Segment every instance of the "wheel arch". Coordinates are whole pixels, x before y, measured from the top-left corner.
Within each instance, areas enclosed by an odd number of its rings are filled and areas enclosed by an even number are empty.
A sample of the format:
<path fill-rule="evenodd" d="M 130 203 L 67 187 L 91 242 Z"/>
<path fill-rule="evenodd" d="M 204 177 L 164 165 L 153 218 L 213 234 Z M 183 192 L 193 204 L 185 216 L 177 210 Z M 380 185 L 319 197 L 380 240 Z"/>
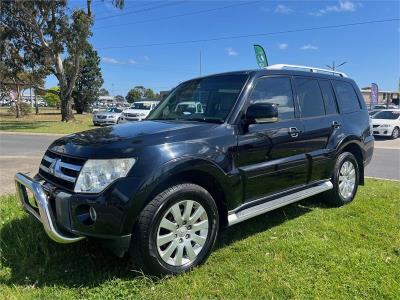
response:
<path fill-rule="evenodd" d="M 362 148 L 362 144 L 360 141 L 356 140 L 351 140 L 344 142 L 341 144 L 337 153 L 339 154 L 344 152 L 348 152 L 352 153 L 355 157 L 357 161 L 359 170 L 359 183 L 360 185 L 364 185 L 364 156 Z"/>
<path fill-rule="evenodd" d="M 208 191 L 214 199 L 217 205 L 220 217 L 220 225 L 223 226 L 227 224 L 227 215 L 229 204 L 235 196 L 241 195 L 235 191 L 242 186 L 240 184 L 234 185 L 232 180 L 237 180 L 235 176 L 231 177 L 220 167 L 216 163 L 203 159 L 185 157 L 167 162 L 152 173 L 148 177 L 143 183 L 138 194 L 131 202 L 132 204 L 123 226 L 125 230 L 131 229 L 135 226 L 138 216 L 145 206 L 157 195 L 169 187 L 177 184 L 186 183 L 191 183 L 199 185 Z"/>

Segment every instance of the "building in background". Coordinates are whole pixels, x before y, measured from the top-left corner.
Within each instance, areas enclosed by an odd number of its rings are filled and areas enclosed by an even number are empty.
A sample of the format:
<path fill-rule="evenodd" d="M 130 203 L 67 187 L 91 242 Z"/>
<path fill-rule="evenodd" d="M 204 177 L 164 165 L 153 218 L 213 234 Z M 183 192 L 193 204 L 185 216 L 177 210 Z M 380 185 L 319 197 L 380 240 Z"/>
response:
<path fill-rule="evenodd" d="M 116 107 L 125 106 L 128 104 L 125 98 L 121 96 L 99 96 L 97 101 L 95 102 L 95 106 L 99 106 Z"/>
<path fill-rule="evenodd" d="M 398 91 L 392 91 L 378 90 L 378 105 L 395 105 L 399 106 L 400 92 Z M 366 87 L 361 89 L 361 92 L 363 96 L 368 107 L 370 106 L 371 98 L 370 100 L 371 91 L 371 87 Z"/>

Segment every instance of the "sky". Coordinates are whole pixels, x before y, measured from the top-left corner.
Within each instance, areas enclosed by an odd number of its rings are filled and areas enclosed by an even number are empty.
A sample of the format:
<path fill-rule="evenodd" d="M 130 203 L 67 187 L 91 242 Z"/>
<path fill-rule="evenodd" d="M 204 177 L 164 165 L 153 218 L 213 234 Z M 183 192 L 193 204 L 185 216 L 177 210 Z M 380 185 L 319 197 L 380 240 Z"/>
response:
<path fill-rule="evenodd" d="M 311 66 L 325 68 L 327 64 L 348 62 L 339 69 L 354 79 L 360 87 L 368 86 L 373 82 L 378 84 L 380 90 L 398 90 L 400 74 L 400 21 L 395 21 L 317 30 L 294 32 L 286 32 L 301 29 L 400 18 L 400 1 L 352 1 L 348 0 L 322 1 L 135 1 L 126 0 L 123 11 L 113 7 L 111 0 L 93 0 L 94 24 L 90 40 L 101 58 L 101 67 L 104 80 L 104 87 L 113 95 L 125 95 L 133 86 L 142 85 L 156 91 L 169 90 L 181 82 L 198 76 L 236 70 L 258 69 L 253 48 L 254 43 L 264 46 L 270 64 L 281 63 Z M 83 8 L 86 1 L 69 1 L 70 9 Z M 55 77 L 49 77 L 45 83 L 49 87 L 57 84 Z M 265 33 L 276 33 L 242 38 L 231 38 L 235 36 L 245 36 Z M 186 43 L 185 41 L 208 40 L 212 41 Z"/>

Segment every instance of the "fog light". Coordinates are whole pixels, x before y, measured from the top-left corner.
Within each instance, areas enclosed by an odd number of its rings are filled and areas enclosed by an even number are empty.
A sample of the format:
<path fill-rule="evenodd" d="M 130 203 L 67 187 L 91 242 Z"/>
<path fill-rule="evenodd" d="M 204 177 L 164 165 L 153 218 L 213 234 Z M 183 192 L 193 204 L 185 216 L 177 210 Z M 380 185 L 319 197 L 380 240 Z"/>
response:
<path fill-rule="evenodd" d="M 89 210 L 89 215 L 92 221 L 95 222 L 97 218 L 97 214 L 95 209 L 93 209 L 95 208 L 91 206 Z"/>

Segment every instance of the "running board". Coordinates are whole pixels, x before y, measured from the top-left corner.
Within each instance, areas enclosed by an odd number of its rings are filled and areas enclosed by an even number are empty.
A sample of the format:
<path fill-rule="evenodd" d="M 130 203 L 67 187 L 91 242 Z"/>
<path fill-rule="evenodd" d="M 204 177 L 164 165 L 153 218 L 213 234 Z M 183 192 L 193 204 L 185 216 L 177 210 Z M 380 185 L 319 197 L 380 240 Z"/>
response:
<path fill-rule="evenodd" d="M 325 181 L 325 182 L 307 189 L 299 191 L 295 193 L 284 196 L 280 198 L 265 202 L 258 205 L 247 208 L 237 212 L 228 212 L 228 226 L 230 226 L 246 220 L 259 215 L 267 212 L 281 207 L 301 200 L 323 192 L 329 190 L 333 188 L 333 184 L 329 181 Z"/>

